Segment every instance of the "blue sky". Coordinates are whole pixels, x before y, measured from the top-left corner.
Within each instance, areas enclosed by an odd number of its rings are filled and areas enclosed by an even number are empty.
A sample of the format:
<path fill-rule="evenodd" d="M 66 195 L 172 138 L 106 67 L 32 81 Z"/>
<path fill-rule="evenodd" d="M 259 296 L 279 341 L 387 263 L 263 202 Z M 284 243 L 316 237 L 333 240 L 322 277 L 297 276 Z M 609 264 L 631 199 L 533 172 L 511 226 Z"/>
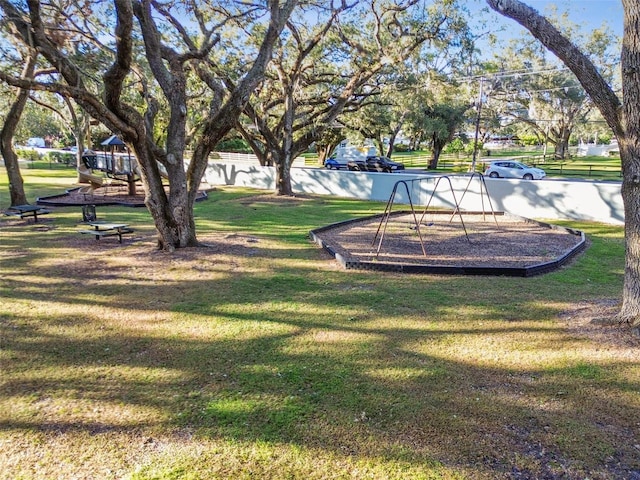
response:
<path fill-rule="evenodd" d="M 565 11 L 570 12 L 571 16 L 577 24 L 583 24 L 589 28 L 600 27 L 605 21 L 618 34 L 622 35 L 623 12 L 621 0 L 558 0 L 554 1 L 540 0 L 530 0 L 526 3 L 543 13 L 550 4 L 555 4 L 561 12 Z"/>
<path fill-rule="evenodd" d="M 623 20 L 623 12 L 621 0 L 523 0 L 524 2 L 543 14 L 548 13 L 548 9 L 554 4 L 557 8 L 558 12 L 570 12 L 570 17 L 574 23 L 582 26 L 586 30 L 600 27 L 605 21 L 616 35 L 622 36 Z M 496 22 L 507 25 L 511 32 L 520 28 L 516 23 L 497 14 L 496 15 Z M 484 1 L 479 2 L 486 5 Z"/>

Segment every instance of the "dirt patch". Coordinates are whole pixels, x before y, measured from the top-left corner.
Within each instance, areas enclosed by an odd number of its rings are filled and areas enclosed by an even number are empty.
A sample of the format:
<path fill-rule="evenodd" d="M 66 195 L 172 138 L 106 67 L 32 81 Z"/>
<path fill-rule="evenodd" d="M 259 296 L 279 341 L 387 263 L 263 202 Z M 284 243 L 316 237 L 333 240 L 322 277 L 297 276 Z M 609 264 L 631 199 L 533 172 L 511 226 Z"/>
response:
<path fill-rule="evenodd" d="M 575 304 L 569 309 L 561 313 L 559 317 L 564 323 L 568 331 L 580 336 L 586 337 L 604 347 L 619 347 L 626 357 L 630 359 L 636 359 L 640 342 L 640 333 L 637 327 L 624 323 L 611 322 L 603 325 L 603 320 L 607 321 L 615 318 L 621 307 L 619 299 L 603 299 L 595 302 L 580 302 Z"/>

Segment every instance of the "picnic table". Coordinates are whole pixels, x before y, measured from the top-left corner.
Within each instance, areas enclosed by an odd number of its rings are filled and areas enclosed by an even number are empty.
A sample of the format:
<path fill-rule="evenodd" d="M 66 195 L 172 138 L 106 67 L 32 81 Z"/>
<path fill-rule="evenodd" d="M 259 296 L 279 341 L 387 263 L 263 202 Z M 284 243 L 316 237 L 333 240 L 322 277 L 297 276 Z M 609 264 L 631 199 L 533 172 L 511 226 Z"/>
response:
<path fill-rule="evenodd" d="M 34 223 L 37 223 L 38 219 L 38 215 L 42 215 L 50 213 L 50 211 L 39 206 L 35 205 L 26 204 L 22 205 L 11 206 L 5 211 L 5 215 L 18 216 L 23 219 L 27 217 L 34 217 Z"/>
<path fill-rule="evenodd" d="M 89 234 L 94 235 L 97 241 L 104 236 L 118 235 L 119 243 L 122 243 L 122 236 L 126 234 L 133 233 L 133 229 L 130 228 L 128 224 L 122 223 L 91 222 L 86 224 L 94 229 L 79 230 L 79 233 L 84 234 Z"/>

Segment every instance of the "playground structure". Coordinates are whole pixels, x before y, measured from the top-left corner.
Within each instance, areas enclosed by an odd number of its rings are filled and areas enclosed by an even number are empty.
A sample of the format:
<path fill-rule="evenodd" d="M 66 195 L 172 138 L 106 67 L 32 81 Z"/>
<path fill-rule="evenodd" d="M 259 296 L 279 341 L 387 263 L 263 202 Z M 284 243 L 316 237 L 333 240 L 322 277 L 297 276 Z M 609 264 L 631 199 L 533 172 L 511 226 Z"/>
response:
<path fill-rule="evenodd" d="M 145 207 L 144 194 L 137 186 L 140 181 L 140 170 L 136 158 L 122 141 L 114 135 L 100 143 L 106 150 L 98 152 L 86 150 L 82 156 L 82 163 L 77 169 L 79 183 L 88 185 L 68 190 L 64 193 L 41 198 L 36 201 L 40 205 L 58 206 L 79 205 L 85 206 L 106 205 L 120 205 L 136 207 Z M 169 179 L 165 166 L 158 162 L 159 175 L 164 179 Z M 208 198 L 206 190 L 198 190 L 195 201 L 200 201 Z M 95 196 L 94 191 L 101 189 Z"/>
<path fill-rule="evenodd" d="M 383 213 L 326 226 L 310 231 L 311 238 L 329 253 L 347 269 L 352 269 L 418 273 L 530 276 L 555 270 L 570 260 L 586 246 L 586 240 L 582 232 L 528 219 L 503 212 L 495 212 L 482 174 L 475 173 L 470 176 L 462 195 L 457 198 L 450 179 L 446 176 L 397 181 L 394 185 Z M 480 184 L 480 211 L 462 210 L 462 201 L 474 179 Z M 429 209 L 433 198 L 443 185 L 449 186 L 445 192 L 451 194 L 453 208 L 449 209 Z M 392 211 L 400 193 L 405 193 L 409 209 Z M 417 209 L 414 192 L 419 189 L 425 199 L 422 213 Z M 429 182 L 434 183 L 429 193 Z"/>
<path fill-rule="evenodd" d="M 414 222 L 413 227 L 417 233 L 424 256 L 426 257 L 426 252 L 423 237 L 420 228 L 441 182 L 444 180 L 448 184 L 454 206 L 454 208 L 449 219 L 450 224 L 457 214 L 461 225 L 464 231 L 466 239 L 470 242 L 468 232 L 464 222 L 460 205 L 468 191 L 471 184 L 474 178 L 478 179 L 480 187 L 481 211 L 484 217 L 485 213 L 484 205 L 485 195 L 489 205 L 491 214 L 497 227 L 496 215 L 489 195 L 484 177 L 481 173 L 473 172 L 470 176 L 459 202 L 456 196 L 449 176 L 445 175 L 437 177 L 429 198 L 418 221 L 411 192 L 415 189 L 409 188 L 409 184 L 421 186 L 422 183 L 434 181 L 433 177 L 398 181 L 394 186 L 388 200 L 379 224 L 373 239 L 372 246 L 378 240 L 376 252 L 376 258 L 379 254 L 382 246 L 389 221 L 397 195 L 398 188 L 403 185 L 407 195 L 411 212 Z"/>
<path fill-rule="evenodd" d="M 91 192 L 103 184 L 102 177 L 92 174 L 91 170 L 99 170 L 105 173 L 107 177 L 117 181 L 128 186 L 128 194 L 132 196 L 136 195 L 136 185 L 140 180 L 140 172 L 137 160 L 123 141 L 114 135 L 100 143 L 104 147 L 108 147 L 108 151 L 96 152 L 88 151 L 82 156 L 84 167 L 79 168 L 78 171 L 81 183 L 90 183 L 93 188 Z M 158 163 L 158 168 L 162 178 L 169 179 L 165 168 L 162 164 Z"/>
<path fill-rule="evenodd" d="M 116 136 L 113 135 L 100 143 L 106 149 L 102 152 L 86 151 L 82 157 L 83 164 L 78 170 L 79 178 L 81 183 L 89 183 L 89 187 L 86 187 L 87 193 L 91 193 L 104 184 L 103 177 L 92 173 L 93 170 L 98 170 L 104 172 L 107 177 L 128 185 L 128 194 L 132 196 L 136 194 L 136 184 L 140 178 L 137 162 L 135 158 L 127 147 L 125 143 Z"/>
<path fill-rule="evenodd" d="M 93 174 L 90 168 L 83 164 L 82 166 L 77 169 L 78 173 L 79 183 L 88 184 L 89 185 L 80 189 L 82 193 L 93 194 L 94 190 L 95 190 L 103 186 L 104 180 L 102 176 L 97 175 Z"/>

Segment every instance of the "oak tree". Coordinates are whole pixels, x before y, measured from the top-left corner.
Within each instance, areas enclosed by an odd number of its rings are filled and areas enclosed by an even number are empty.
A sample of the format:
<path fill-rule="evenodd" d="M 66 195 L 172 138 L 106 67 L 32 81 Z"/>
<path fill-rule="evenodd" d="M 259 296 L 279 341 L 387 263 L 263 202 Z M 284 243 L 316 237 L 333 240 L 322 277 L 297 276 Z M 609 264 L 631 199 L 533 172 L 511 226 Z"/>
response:
<path fill-rule="evenodd" d="M 15 96 L 4 118 L 3 125 L 0 131 L 0 155 L 2 156 L 7 173 L 9 184 L 10 201 L 12 206 L 27 204 L 28 202 L 24 188 L 24 184 L 19 165 L 18 158 L 13 146 L 15 133 L 22 114 L 29 97 L 29 90 L 23 89 L 17 89 Z M 34 77 L 38 54 L 34 50 L 30 48 L 24 48 L 24 65 L 20 78 L 25 79 L 30 79 Z"/>
<path fill-rule="evenodd" d="M 26 1 L 26 11 L 14 1 L 0 0 L 5 26 L 11 26 L 24 44 L 34 47 L 58 75 L 48 82 L 18 78 L 4 71 L 0 72 L 0 80 L 25 89 L 46 90 L 71 98 L 89 114 L 119 136 L 135 153 L 145 193 L 145 203 L 153 218 L 158 234 L 158 247 L 166 250 L 197 245 L 193 206 L 211 152 L 217 143 L 235 124 L 247 100 L 259 82 L 270 59 L 273 47 L 298 0 L 267 0 L 250 4 L 240 1 L 230 1 L 219 4 L 192 2 L 162 2 L 154 0 L 116 0 L 96 3 L 61 0 L 57 2 Z M 246 50 L 242 70 L 237 72 L 235 86 L 229 92 L 216 73 L 220 45 L 222 39 L 232 25 L 245 36 L 258 36 L 255 49 Z M 81 35 L 91 31 L 101 17 L 105 19 L 100 25 L 101 30 L 89 36 L 103 43 L 98 50 L 105 61 L 99 74 L 86 75 L 81 55 L 70 55 L 67 44 L 60 40 L 59 30 L 72 30 Z M 208 97 L 208 113 L 191 137 L 193 152 L 191 159 L 185 159 L 189 103 L 193 98 L 189 81 L 193 74 L 204 87 L 199 91 Z M 162 112 L 166 112 L 162 135 L 157 137 L 157 122 Z M 168 190 L 163 184 L 164 171 L 169 183 Z M 96 47 L 96 42 L 86 42 L 87 49 Z"/>
<path fill-rule="evenodd" d="M 640 11 L 637 0 L 622 0 L 624 14 L 623 37 L 620 55 L 620 63 L 622 87 L 622 99 L 618 96 L 604 76 L 599 72 L 586 53 L 579 48 L 546 18 L 531 7 L 517 0 L 487 0 L 488 5 L 499 13 L 518 22 L 553 53 L 572 71 L 604 118 L 618 140 L 622 166 L 622 194 L 625 216 L 625 267 L 622 305 L 616 320 L 636 324 L 640 317 L 640 28 Z"/>
<path fill-rule="evenodd" d="M 334 128 L 344 112 L 352 112 L 367 104 L 367 99 L 379 93 L 386 79 L 393 77 L 395 71 L 427 42 L 436 48 L 441 45 L 459 42 L 467 36 L 466 20 L 457 1 L 427 3 L 419 0 L 369 0 L 358 2 L 337 4 L 314 27 L 304 23 L 288 22 L 286 37 L 276 50 L 275 57 L 258 92 L 247 105 L 244 112 L 249 121 L 239 125 L 239 129 L 264 163 L 274 163 L 276 170 L 276 189 L 278 194 L 288 195 L 292 193 L 290 170 L 292 160 L 320 138 L 328 128 Z"/>

